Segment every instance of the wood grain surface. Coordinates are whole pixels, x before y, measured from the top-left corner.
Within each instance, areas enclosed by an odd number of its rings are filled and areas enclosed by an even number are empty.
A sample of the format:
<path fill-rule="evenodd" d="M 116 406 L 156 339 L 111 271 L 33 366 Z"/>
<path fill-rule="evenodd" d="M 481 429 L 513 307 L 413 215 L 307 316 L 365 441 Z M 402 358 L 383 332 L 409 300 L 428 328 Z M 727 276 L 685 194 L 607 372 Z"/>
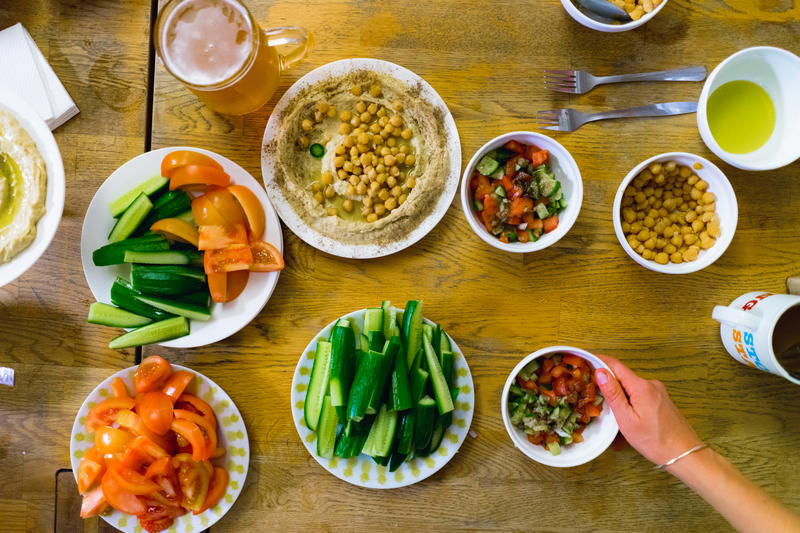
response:
<path fill-rule="evenodd" d="M 266 309 L 243 331 L 215 345 L 189 350 L 145 349 L 206 374 L 228 392 L 244 415 L 251 442 L 250 474 L 240 499 L 213 531 L 423 530 L 428 531 L 727 531 L 729 527 L 714 511 L 668 474 L 656 471 L 633 450 L 608 451 L 588 465 L 564 470 L 537 465 L 513 448 L 500 417 L 499 397 L 508 373 L 522 356 L 547 345 L 566 344 L 617 356 L 642 375 L 666 382 L 673 398 L 701 435 L 748 475 L 796 511 L 800 511 L 800 477 L 798 389 L 782 379 L 741 366 L 725 353 L 710 309 L 750 290 L 785 291 L 784 278 L 800 272 L 800 168 L 797 164 L 772 172 L 746 173 L 721 163 L 701 142 L 693 115 L 677 117 L 600 122 L 556 137 L 574 155 L 584 178 L 584 200 L 580 216 L 569 234 L 553 247 L 526 257 L 495 251 L 472 233 L 457 202 L 428 236 L 411 248 L 387 258 L 363 261 L 339 259 L 314 250 L 284 228 L 286 268 Z M 442 95 L 457 122 L 465 161 L 487 140 L 506 131 L 532 129 L 536 110 L 563 107 L 599 110 L 698 98 L 699 83 L 645 83 L 599 87 L 587 95 L 569 96 L 542 89 L 543 68 L 586 68 L 599 75 L 703 64 L 710 69 L 733 52 L 751 45 L 776 45 L 799 53 L 800 10 L 792 0 L 673 0 L 645 27 L 620 34 L 604 34 L 578 26 L 555 0 L 397 2 L 382 1 L 247 0 L 264 27 L 300 24 L 314 33 L 317 46 L 308 59 L 282 76 L 279 91 L 263 110 L 243 117 L 222 116 L 207 108 L 159 66 L 155 73 L 152 148 L 184 144 L 210 149 L 236 161 L 259 179 L 261 137 L 270 112 L 285 89 L 308 70 L 340 58 L 374 57 L 399 63 L 424 77 Z M 83 322 L 90 295 L 81 272 L 77 243 L 83 213 L 98 184 L 118 165 L 141 151 L 145 125 L 148 7 L 145 3 L 13 1 L 0 9 L 0 24 L 24 21 L 83 111 L 58 134 L 67 169 L 68 198 L 63 225 L 47 255 L 23 279 L 0 290 L 0 361 L 18 369 L 17 387 L 0 391 L 0 495 L 0 521 L 21 524 L 11 531 L 46 531 L 52 527 L 55 470 L 67 466 L 69 428 L 82 399 L 108 374 L 131 363 L 133 357 L 103 348 L 114 333 Z M 384 299 L 401 306 L 409 299 L 425 299 L 426 316 L 443 324 L 465 352 L 476 384 L 475 434 L 446 467 L 423 483 L 390 492 L 353 487 L 325 472 L 304 450 L 291 420 L 289 390 L 296 361 L 312 336 L 333 318 Z M 636 265 L 618 245 L 611 222 L 611 204 L 620 180 L 641 160 L 665 151 L 693 151 L 719 164 L 734 186 L 739 202 L 739 224 L 733 243 L 720 260 L 702 272 L 680 276 L 661 275 Z"/>

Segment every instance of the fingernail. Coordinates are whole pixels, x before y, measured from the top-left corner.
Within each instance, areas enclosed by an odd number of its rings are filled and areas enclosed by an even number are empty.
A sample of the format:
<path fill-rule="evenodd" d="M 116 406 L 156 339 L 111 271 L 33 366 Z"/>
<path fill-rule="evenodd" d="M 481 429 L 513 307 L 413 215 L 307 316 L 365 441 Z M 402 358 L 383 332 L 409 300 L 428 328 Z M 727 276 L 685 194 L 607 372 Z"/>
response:
<path fill-rule="evenodd" d="M 598 370 L 595 374 L 596 380 L 599 386 L 600 385 L 604 385 L 608 383 L 608 377 L 605 371 L 606 370 Z"/>

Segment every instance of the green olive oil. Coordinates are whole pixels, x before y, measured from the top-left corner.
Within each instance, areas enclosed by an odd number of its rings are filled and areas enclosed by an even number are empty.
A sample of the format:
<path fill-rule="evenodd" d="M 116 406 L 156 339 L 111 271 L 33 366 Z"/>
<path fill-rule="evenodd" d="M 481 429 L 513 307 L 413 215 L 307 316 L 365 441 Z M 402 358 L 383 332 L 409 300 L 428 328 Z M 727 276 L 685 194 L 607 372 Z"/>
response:
<path fill-rule="evenodd" d="M 768 93 L 753 81 L 737 80 L 720 85 L 710 96 L 707 105 L 707 112 L 709 127 L 714 138 L 723 150 L 736 154 L 750 153 L 760 148 L 769 140 L 775 125 L 775 111 L 773 103 Z"/>

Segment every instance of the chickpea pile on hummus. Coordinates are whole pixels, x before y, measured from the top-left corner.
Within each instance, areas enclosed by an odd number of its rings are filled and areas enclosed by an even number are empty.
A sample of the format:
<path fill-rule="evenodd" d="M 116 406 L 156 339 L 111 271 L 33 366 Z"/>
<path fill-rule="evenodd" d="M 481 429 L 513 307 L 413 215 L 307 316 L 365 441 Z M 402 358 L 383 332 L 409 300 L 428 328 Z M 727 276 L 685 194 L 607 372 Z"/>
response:
<path fill-rule="evenodd" d="M 328 237 L 350 244 L 386 244 L 402 239 L 432 212 L 444 189 L 450 170 L 450 160 L 443 112 L 420 95 L 420 87 L 412 87 L 390 76 L 367 70 L 355 70 L 346 75 L 323 80 L 306 88 L 296 96 L 281 117 L 280 136 L 266 148 L 274 155 L 276 173 L 270 185 L 278 187 L 297 215 L 311 228 Z"/>

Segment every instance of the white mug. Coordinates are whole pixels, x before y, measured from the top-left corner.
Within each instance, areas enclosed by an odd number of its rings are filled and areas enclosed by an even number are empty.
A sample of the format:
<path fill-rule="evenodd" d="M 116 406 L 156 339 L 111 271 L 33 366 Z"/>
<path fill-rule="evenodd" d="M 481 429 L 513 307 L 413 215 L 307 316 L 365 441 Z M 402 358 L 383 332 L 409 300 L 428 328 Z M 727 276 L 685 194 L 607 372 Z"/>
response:
<path fill-rule="evenodd" d="M 733 358 L 748 366 L 781 376 L 796 384 L 800 384 L 800 379 L 793 376 L 778 363 L 773 346 L 773 331 L 780 317 L 790 308 L 800 305 L 800 296 L 762 292 L 749 292 L 734 300 L 727 306 L 714 306 L 712 318 L 721 323 L 720 332 L 723 344 Z"/>

